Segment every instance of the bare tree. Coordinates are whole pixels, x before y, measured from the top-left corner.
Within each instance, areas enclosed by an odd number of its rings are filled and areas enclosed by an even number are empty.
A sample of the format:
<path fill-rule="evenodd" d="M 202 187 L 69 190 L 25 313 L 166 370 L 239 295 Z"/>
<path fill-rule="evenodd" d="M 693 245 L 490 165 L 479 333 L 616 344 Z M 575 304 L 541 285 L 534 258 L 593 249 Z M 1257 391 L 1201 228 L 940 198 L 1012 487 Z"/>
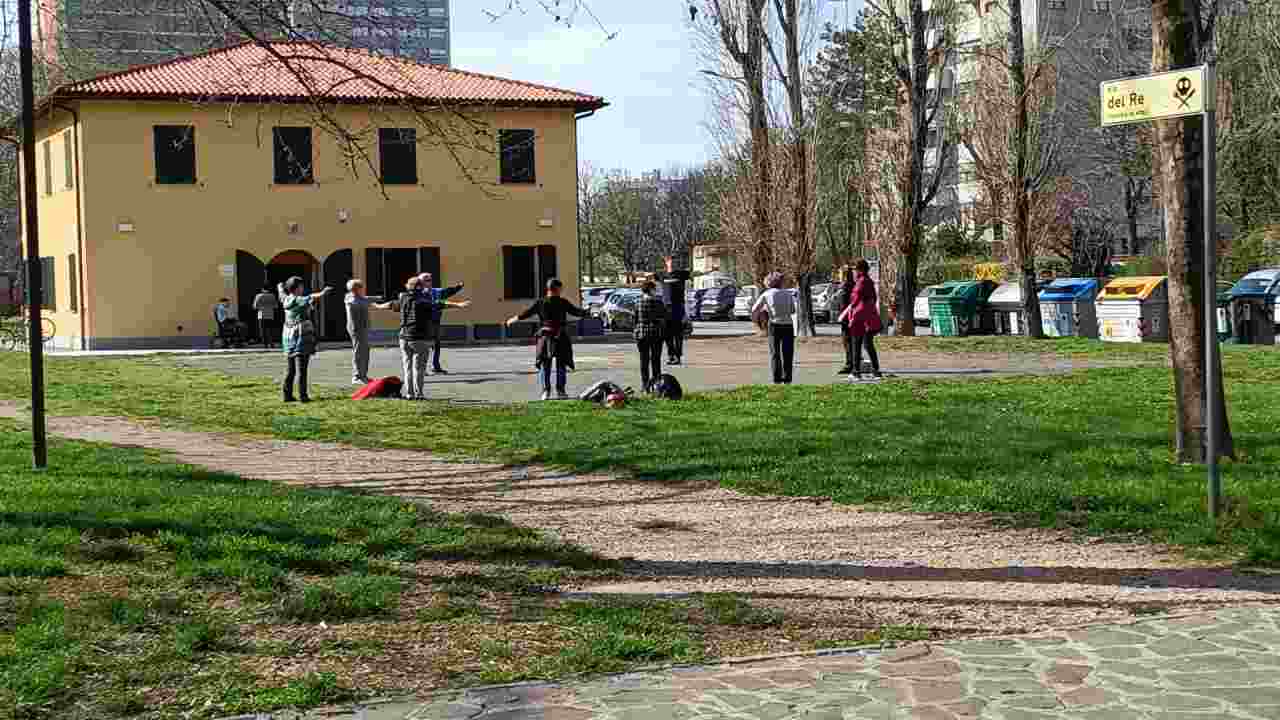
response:
<path fill-rule="evenodd" d="M 1036 262 L 1040 249 L 1064 231 L 1058 219 L 1056 199 L 1068 137 L 1060 120 L 1056 94 L 1057 75 L 1052 56 L 1053 49 L 1033 46 L 1030 59 L 1025 44 L 1021 0 L 1011 0 L 1006 17 L 991 17 L 993 37 L 977 51 L 974 61 L 977 76 L 972 90 L 962 102 L 960 137 L 973 162 L 985 196 L 985 219 L 996 227 L 1012 229 L 1006 246 L 1010 259 L 1018 269 L 1018 279 L 1022 289 L 1024 326 L 1029 337 L 1043 337 L 1036 289 L 1038 276 Z"/>
<path fill-rule="evenodd" d="M 935 0 L 927 13 L 921 0 L 865 0 L 869 13 L 885 24 L 894 39 L 894 66 L 899 88 L 899 116 L 905 131 L 882 135 L 876 140 L 880 144 L 895 137 L 903 145 L 901 154 L 882 146 L 882 162 L 893 156 L 896 169 L 867 174 L 884 178 L 898 194 L 899 222 L 895 223 L 896 236 L 888 247 L 894 252 L 895 285 L 894 304 L 898 309 L 897 333 L 912 336 L 915 331 L 910 311 L 915 300 L 923 231 L 929 207 L 937 197 L 944 177 L 953 165 L 953 137 L 934 124 L 943 117 L 940 112 L 943 104 L 928 93 L 931 73 L 938 84 L 954 53 L 955 28 L 961 15 L 960 4 L 954 0 Z M 932 168 L 926 166 L 926 153 L 931 134 L 937 139 Z"/>
<path fill-rule="evenodd" d="M 580 275 L 585 275 L 589 281 L 594 282 L 597 276 L 598 264 L 603 253 L 603 239 L 599 229 L 603 190 L 602 177 L 591 163 L 582 163 L 578 172 L 577 216 L 578 228 L 579 263 L 586 265 L 580 268 Z"/>
<path fill-rule="evenodd" d="M 698 5 L 691 6 L 691 21 L 702 41 L 706 76 L 722 88 L 719 94 L 722 115 L 727 107 L 741 111 L 750 137 L 748 159 L 751 168 L 750 239 L 746 244 L 751 256 L 751 264 L 759 278 L 773 265 L 772 225 L 767 192 L 772 186 L 771 139 L 765 65 L 766 14 L 767 0 L 701 0 L 704 20 L 698 21 Z M 736 117 L 728 120 L 730 128 L 736 126 Z"/>

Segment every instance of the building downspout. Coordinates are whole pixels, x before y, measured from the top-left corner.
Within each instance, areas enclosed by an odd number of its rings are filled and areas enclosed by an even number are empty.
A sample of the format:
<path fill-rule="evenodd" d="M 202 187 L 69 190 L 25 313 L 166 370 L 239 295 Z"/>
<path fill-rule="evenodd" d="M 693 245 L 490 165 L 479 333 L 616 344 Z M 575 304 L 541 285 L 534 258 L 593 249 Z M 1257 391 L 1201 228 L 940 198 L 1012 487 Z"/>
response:
<path fill-rule="evenodd" d="M 76 204 L 77 246 L 77 278 L 79 301 L 78 312 L 81 332 L 80 337 L 81 350 L 88 350 L 87 319 L 89 300 L 85 292 L 84 251 L 85 243 L 82 213 L 82 174 L 79 137 L 80 119 L 77 111 L 69 106 L 55 104 L 54 106 L 71 114 L 74 122 L 72 129 Z"/>

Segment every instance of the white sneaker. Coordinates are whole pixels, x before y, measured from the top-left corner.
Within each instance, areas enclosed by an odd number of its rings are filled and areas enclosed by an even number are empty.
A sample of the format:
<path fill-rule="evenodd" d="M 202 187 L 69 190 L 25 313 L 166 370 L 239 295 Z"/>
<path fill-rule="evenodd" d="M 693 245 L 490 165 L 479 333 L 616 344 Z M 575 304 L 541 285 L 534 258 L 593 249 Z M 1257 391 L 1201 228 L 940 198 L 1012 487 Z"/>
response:
<path fill-rule="evenodd" d="M 551 395 L 550 391 L 543 391 L 541 394 L 541 400 L 546 401 L 551 400 Z"/>

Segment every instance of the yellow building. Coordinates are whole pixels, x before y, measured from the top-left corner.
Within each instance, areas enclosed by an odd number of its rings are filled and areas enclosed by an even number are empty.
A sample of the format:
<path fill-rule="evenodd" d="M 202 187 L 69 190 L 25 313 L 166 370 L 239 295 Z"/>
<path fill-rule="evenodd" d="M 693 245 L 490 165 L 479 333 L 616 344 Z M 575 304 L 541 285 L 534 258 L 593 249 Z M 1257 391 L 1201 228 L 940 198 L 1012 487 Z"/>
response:
<path fill-rule="evenodd" d="M 431 270 L 440 285 L 464 282 L 472 307 L 446 311 L 444 333 L 450 339 L 503 337 L 502 320 L 527 306 L 549 276 L 562 276 L 569 298 L 577 293 L 577 122 L 606 104 L 598 97 L 337 48 L 282 42 L 265 48 L 249 43 L 63 86 L 38 107 L 36 164 L 40 237 L 48 314 L 56 322 L 56 347 L 81 349 L 198 348 L 210 345 L 215 302 L 231 297 L 242 319 L 250 319 L 253 295 L 292 275 L 303 276 L 310 292 L 328 284 L 335 288 L 318 313 L 322 338 L 345 339 L 344 292 L 348 278 L 364 278 L 372 295 L 395 295 L 410 275 Z M 375 336 L 393 336 L 399 318 L 374 312 Z"/>

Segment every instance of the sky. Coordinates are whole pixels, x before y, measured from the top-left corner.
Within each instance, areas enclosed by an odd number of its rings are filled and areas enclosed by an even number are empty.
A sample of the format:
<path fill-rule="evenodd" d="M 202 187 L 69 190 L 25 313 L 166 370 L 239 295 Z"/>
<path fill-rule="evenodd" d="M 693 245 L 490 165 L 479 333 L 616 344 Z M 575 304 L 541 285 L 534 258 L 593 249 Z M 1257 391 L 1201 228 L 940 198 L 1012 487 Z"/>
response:
<path fill-rule="evenodd" d="M 698 61 L 688 20 L 688 0 L 589 0 L 600 24 L 581 14 L 570 27 L 555 23 L 536 0 L 524 0 L 525 12 L 514 11 L 493 22 L 484 12 L 505 9 L 508 0 L 451 0 L 453 67 L 603 96 L 611 105 L 579 123 L 579 158 L 603 170 L 623 169 L 635 174 L 648 170 L 699 165 L 711 158 L 713 150 L 704 126 L 708 106 L 703 96 Z M 825 16 L 844 22 L 845 2 L 821 0 Z M 851 12 L 856 13 L 862 0 L 850 0 Z"/>

